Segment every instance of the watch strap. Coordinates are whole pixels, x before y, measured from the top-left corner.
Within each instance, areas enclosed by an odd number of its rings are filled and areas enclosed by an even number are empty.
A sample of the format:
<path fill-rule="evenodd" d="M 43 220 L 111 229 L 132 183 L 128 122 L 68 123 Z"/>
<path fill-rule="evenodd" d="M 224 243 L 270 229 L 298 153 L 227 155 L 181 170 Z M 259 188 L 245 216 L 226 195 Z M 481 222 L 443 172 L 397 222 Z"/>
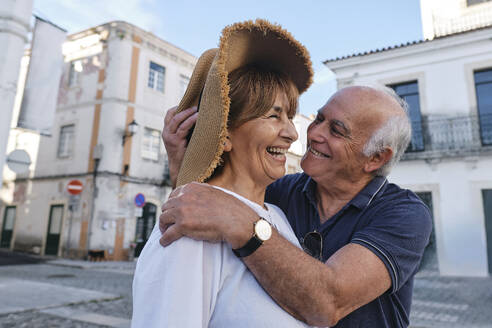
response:
<path fill-rule="evenodd" d="M 255 251 L 262 245 L 263 241 L 258 238 L 255 233 L 252 237 L 243 247 L 235 249 L 232 249 L 233 253 L 239 258 L 246 257 L 250 255 Z"/>

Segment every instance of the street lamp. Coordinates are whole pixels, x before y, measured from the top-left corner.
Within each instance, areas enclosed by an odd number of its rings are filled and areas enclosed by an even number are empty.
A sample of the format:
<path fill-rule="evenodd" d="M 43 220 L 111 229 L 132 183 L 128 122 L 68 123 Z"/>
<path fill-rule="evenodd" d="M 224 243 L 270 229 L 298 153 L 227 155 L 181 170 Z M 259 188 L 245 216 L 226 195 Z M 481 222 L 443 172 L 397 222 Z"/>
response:
<path fill-rule="evenodd" d="M 122 145 L 124 146 L 126 138 L 131 137 L 138 131 L 138 125 L 135 120 L 131 120 L 133 121 L 129 123 L 122 137 Z"/>

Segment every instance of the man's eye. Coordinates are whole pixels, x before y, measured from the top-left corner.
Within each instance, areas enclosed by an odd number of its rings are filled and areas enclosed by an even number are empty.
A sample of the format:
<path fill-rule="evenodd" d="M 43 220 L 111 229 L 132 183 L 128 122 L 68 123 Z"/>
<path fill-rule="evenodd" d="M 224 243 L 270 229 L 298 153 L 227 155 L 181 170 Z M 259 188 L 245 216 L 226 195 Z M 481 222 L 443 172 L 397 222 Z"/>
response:
<path fill-rule="evenodd" d="M 331 129 L 332 133 L 339 136 L 343 136 L 343 134 L 334 127 L 332 125 Z"/>
<path fill-rule="evenodd" d="M 267 117 L 271 118 L 279 118 L 281 117 L 277 114 L 271 114 L 271 115 Z"/>

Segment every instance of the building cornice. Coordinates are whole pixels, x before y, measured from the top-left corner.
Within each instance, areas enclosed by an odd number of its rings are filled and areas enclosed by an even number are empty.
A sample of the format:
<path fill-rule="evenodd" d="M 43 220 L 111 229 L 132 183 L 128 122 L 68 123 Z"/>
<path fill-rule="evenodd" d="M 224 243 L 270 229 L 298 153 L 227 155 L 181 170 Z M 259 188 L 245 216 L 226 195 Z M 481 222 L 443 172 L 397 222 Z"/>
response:
<path fill-rule="evenodd" d="M 72 34 L 67 37 L 67 41 L 73 41 L 94 34 L 98 34 L 108 30 L 108 32 L 115 31 L 118 38 L 122 40 L 128 37 L 128 39 L 147 48 L 184 65 L 193 68 L 197 60 L 197 58 L 192 54 L 158 37 L 152 33 L 144 30 L 134 25 L 124 21 L 113 21 L 100 25 Z"/>
<path fill-rule="evenodd" d="M 130 183 L 137 184 L 141 184 L 152 185 L 161 187 L 164 186 L 170 186 L 167 179 L 157 179 L 145 178 L 130 176 L 126 176 L 120 173 L 109 171 L 97 171 L 97 177 L 117 177 L 123 181 Z M 51 180 L 68 179 L 90 177 L 94 176 L 94 172 L 87 172 L 83 173 L 79 172 L 79 173 L 56 174 L 54 175 L 44 175 L 29 177 L 19 177 L 11 181 L 15 183 L 21 182 L 32 181 L 42 181 Z"/>
<path fill-rule="evenodd" d="M 22 39 L 25 44 L 29 41 L 27 34 L 31 31 L 31 29 L 28 21 L 26 22 L 20 19 L 19 17 L 11 15 L 0 15 L 0 33 L 4 33 L 13 35 Z"/>
<path fill-rule="evenodd" d="M 492 27 L 489 27 L 481 29 L 455 34 L 431 40 L 419 41 L 400 46 L 387 48 L 373 51 L 325 61 L 324 64 L 332 70 L 336 70 L 343 69 L 347 67 L 352 67 L 361 63 L 365 65 L 382 61 L 415 55 L 442 50 L 459 46 L 486 41 L 492 41 Z"/>
<path fill-rule="evenodd" d="M 95 104 L 102 104 L 100 105 L 108 104 L 116 104 L 124 106 L 132 106 L 136 109 L 141 109 L 147 112 L 153 113 L 158 115 L 162 115 L 162 110 L 157 110 L 153 107 L 144 106 L 138 103 L 127 101 L 129 100 L 117 97 L 105 97 L 95 100 L 87 101 L 69 105 L 63 106 L 58 106 L 56 110 L 59 112 L 71 110 L 86 109 L 92 110 Z M 123 111 L 126 108 L 122 108 Z"/>

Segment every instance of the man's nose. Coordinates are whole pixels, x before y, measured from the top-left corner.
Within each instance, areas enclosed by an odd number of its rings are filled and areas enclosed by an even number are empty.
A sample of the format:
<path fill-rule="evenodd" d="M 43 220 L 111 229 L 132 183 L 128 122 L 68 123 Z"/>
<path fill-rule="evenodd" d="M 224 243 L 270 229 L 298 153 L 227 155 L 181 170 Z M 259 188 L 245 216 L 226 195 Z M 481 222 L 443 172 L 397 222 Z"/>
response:
<path fill-rule="evenodd" d="M 308 140 L 312 140 L 316 141 L 321 142 L 323 138 L 322 129 L 322 124 L 316 124 L 316 122 L 312 122 L 308 127 L 307 132 L 307 136 Z"/>

